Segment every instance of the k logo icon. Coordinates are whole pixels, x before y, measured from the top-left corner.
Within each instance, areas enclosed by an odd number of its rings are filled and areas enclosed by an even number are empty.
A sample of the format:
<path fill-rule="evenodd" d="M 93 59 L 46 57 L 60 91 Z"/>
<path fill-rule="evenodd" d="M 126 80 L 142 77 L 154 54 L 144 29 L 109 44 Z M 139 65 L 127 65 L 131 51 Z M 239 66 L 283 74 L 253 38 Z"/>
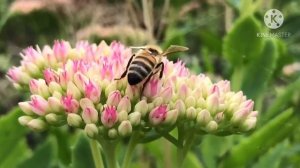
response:
<path fill-rule="evenodd" d="M 264 21 L 267 27 L 272 28 L 270 29 L 275 29 L 279 28 L 282 24 L 284 20 L 283 14 L 278 10 L 276 9 L 271 9 L 267 11 L 264 16 Z"/>

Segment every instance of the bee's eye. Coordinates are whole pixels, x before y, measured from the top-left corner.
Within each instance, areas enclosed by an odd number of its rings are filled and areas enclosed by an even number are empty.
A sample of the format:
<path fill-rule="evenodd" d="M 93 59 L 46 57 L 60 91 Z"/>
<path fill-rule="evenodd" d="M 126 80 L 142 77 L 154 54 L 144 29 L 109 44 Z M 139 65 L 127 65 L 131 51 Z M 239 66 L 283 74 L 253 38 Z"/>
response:
<path fill-rule="evenodd" d="M 159 54 L 158 51 L 152 48 L 147 49 L 150 51 L 152 55 L 158 55 Z"/>

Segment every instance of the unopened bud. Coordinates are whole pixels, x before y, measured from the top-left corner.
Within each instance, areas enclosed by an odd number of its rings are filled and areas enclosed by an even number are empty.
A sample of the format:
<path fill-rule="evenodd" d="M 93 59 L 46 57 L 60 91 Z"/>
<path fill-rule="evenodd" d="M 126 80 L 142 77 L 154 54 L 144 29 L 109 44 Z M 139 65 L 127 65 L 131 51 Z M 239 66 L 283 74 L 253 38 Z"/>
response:
<path fill-rule="evenodd" d="M 212 119 L 212 118 L 208 110 L 204 109 L 206 110 L 201 110 L 198 114 L 196 120 L 199 125 L 203 126 L 208 124 Z"/>
<path fill-rule="evenodd" d="M 158 106 L 162 105 L 164 101 L 162 97 L 159 97 L 155 98 L 153 102 L 154 106 Z"/>
<path fill-rule="evenodd" d="M 25 114 L 30 115 L 34 114 L 32 110 L 31 111 L 31 107 L 29 103 L 30 102 L 19 102 L 18 104 L 21 109 Z"/>
<path fill-rule="evenodd" d="M 143 117 L 146 116 L 146 115 L 148 111 L 148 105 L 146 101 L 144 100 L 142 100 L 138 102 L 135 106 L 134 111 L 140 112 Z"/>
<path fill-rule="evenodd" d="M 107 100 L 106 104 L 108 105 L 117 107 L 121 100 L 121 95 L 120 91 L 116 90 L 118 91 L 114 91 L 110 93 L 107 99 Z"/>
<path fill-rule="evenodd" d="M 197 101 L 197 107 L 204 109 L 206 108 L 206 102 L 203 97 L 200 97 Z"/>
<path fill-rule="evenodd" d="M 127 112 L 123 110 L 122 112 L 121 110 L 118 114 L 118 121 L 121 122 L 125 120 L 128 120 L 128 112 Z"/>
<path fill-rule="evenodd" d="M 117 110 L 120 111 L 126 111 L 127 113 L 131 111 L 131 103 L 129 97 L 125 96 L 120 100 L 120 101 L 117 107 Z"/>
<path fill-rule="evenodd" d="M 243 131 L 248 131 L 254 128 L 255 128 L 257 120 L 257 118 L 255 117 L 252 117 L 248 118 L 243 122 L 242 127 L 241 127 Z"/>
<path fill-rule="evenodd" d="M 130 135 L 132 132 L 132 127 L 131 123 L 127 120 L 126 121 L 122 121 L 118 128 L 118 131 L 119 135 L 123 137 L 126 136 Z"/>
<path fill-rule="evenodd" d="M 55 91 L 61 93 L 62 93 L 62 89 L 60 85 L 56 82 L 53 81 L 49 83 L 49 90 L 52 95 Z"/>
<path fill-rule="evenodd" d="M 84 129 L 84 130 L 89 137 L 94 138 L 98 135 L 98 130 L 96 125 L 94 124 L 86 124 L 85 128 Z"/>
<path fill-rule="evenodd" d="M 139 112 L 132 112 L 134 113 L 130 113 L 128 117 L 129 120 L 132 126 L 136 126 L 140 124 L 141 118 L 141 113 Z"/>
<path fill-rule="evenodd" d="M 47 127 L 46 123 L 42 120 L 40 119 L 33 119 L 31 120 L 27 123 L 27 125 L 28 127 L 33 130 L 39 132 L 44 131 Z"/>
<path fill-rule="evenodd" d="M 169 103 L 171 101 L 173 93 L 172 87 L 169 87 L 165 88 L 160 94 L 161 99 L 162 97 L 163 103 Z"/>
<path fill-rule="evenodd" d="M 98 120 L 98 113 L 96 109 L 91 107 L 88 107 L 84 109 L 83 108 L 82 117 L 85 123 L 89 124 L 92 123 L 96 123 Z"/>
<path fill-rule="evenodd" d="M 67 95 L 71 95 L 76 99 L 80 99 L 81 97 L 81 93 L 79 89 L 77 87 L 73 82 L 68 82 L 67 87 Z"/>
<path fill-rule="evenodd" d="M 63 111 L 63 107 L 61 103 L 60 99 L 59 99 L 55 97 L 49 97 L 48 100 L 49 107 L 51 111 L 57 113 L 57 112 L 61 112 Z"/>
<path fill-rule="evenodd" d="M 108 128 L 110 128 L 118 121 L 118 117 L 119 117 L 117 112 L 114 106 L 107 106 L 107 108 L 106 106 L 101 114 L 101 121 L 104 126 Z"/>
<path fill-rule="evenodd" d="M 58 125 L 56 126 L 61 125 L 65 122 L 65 121 L 63 116 L 53 113 L 50 113 L 46 115 L 45 118 L 47 122 L 53 125 Z"/>
<path fill-rule="evenodd" d="M 84 98 L 80 99 L 80 103 L 79 101 L 80 106 L 82 109 L 89 108 L 94 108 L 94 104 L 93 103 L 90 99 L 86 98 Z"/>
<path fill-rule="evenodd" d="M 114 139 L 118 137 L 118 131 L 114 128 L 110 129 L 108 131 L 108 136 L 109 138 Z"/>
<path fill-rule="evenodd" d="M 176 101 L 175 105 L 175 109 L 177 109 L 179 113 L 180 118 L 181 117 L 185 116 L 186 108 L 186 107 L 183 101 L 179 99 L 179 100 Z"/>
<path fill-rule="evenodd" d="M 109 94 L 114 91 L 118 89 L 117 88 L 116 82 L 113 82 L 107 86 L 105 90 L 105 96 L 109 97 L 108 96 Z"/>
<path fill-rule="evenodd" d="M 75 127 L 79 127 L 82 123 L 82 117 L 81 119 L 80 115 L 73 113 L 68 113 L 67 120 L 68 125 Z"/>
<path fill-rule="evenodd" d="M 206 126 L 206 131 L 209 132 L 214 132 L 218 129 L 218 125 L 217 122 L 213 121 L 210 121 Z"/>
<path fill-rule="evenodd" d="M 23 116 L 22 116 L 18 118 L 19 123 L 24 126 L 26 126 L 33 118 L 29 116 L 25 116 L 27 115 Z"/>
<path fill-rule="evenodd" d="M 174 125 L 172 124 L 176 123 L 178 116 L 179 113 L 177 109 L 173 110 L 171 110 L 167 112 L 166 118 L 164 122 L 164 124 L 169 125 Z"/>
<path fill-rule="evenodd" d="M 219 102 L 219 101 L 218 97 L 216 93 L 214 93 L 208 96 L 206 101 L 207 103 L 207 108 L 213 115 L 217 113 Z"/>
<path fill-rule="evenodd" d="M 196 105 L 196 99 L 192 96 L 188 96 L 185 101 L 186 107 L 195 107 Z"/>
<path fill-rule="evenodd" d="M 186 111 L 186 118 L 190 120 L 194 120 L 197 116 L 197 113 L 195 108 L 193 107 L 189 107 Z"/>

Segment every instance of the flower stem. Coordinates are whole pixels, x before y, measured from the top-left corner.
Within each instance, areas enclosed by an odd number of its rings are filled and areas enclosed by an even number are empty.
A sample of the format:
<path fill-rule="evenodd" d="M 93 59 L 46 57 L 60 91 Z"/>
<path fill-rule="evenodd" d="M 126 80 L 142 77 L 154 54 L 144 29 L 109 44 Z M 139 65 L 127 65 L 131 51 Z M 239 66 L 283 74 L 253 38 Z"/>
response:
<path fill-rule="evenodd" d="M 134 149 L 137 144 L 138 136 L 139 138 L 139 134 L 137 131 L 135 134 L 134 132 L 130 139 L 125 155 L 122 165 L 122 168 L 128 168 L 130 163 L 133 152 Z"/>
<path fill-rule="evenodd" d="M 103 150 L 105 155 L 107 167 L 110 168 L 118 168 L 118 165 L 115 150 L 116 152 L 116 145 L 118 145 L 114 142 L 104 142 L 103 144 L 102 142 Z"/>
<path fill-rule="evenodd" d="M 195 136 L 194 137 L 195 132 L 192 130 L 191 130 L 184 141 L 182 141 L 183 143 L 181 148 L 180 145 L 177 149 L 177 159 L 178 163 L 177 164 L 178 168 L 181 168 L 183 164 L 185 158 L 193 143 Z"/>
<path fill-rule="evenodd" d="M 90 145 L 92 153 L 93 159 L 95 164 L 95 168 L 104 168 L 103 162 L 100 150 L 98 144 L 99 146 L 98 141 L 91 139 L 90 141 Z"/>

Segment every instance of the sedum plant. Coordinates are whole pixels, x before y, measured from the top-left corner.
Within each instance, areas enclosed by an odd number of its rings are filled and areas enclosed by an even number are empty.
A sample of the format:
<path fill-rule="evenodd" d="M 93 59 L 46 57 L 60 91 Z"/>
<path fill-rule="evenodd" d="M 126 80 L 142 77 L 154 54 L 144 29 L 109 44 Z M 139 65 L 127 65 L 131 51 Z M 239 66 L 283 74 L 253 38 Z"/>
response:
<path fill-rule="evenodd" d="M 37 46 L 36 48 L 30 47 L 24 50 L 21 54 L 22 58 L 20 66 L 11 68 L 6 75 L 16 88 L 21 90 L 30 91 L 30 100 L 18 103 L 24 114 L 19 119 L 20 124 L 36 131 L 42 131 L 52 126 L 61 126 L 66 125 L 83 130 L 90 139 L 92 153 L 96 168 L 105 167 L 114 168 L 120 165 L 124 168 L 128 167 L 136 144 L 150 142 L 162 137 L 166 138 L 177 147 L 178 167 L 180 167 L 195 138 L 207 134 L 228 135 L 246 132 L 254 128 L 256 124 L 258 112 L 253 110 L 254 102 L 246 97 L 241 91 L 237 92 L 231 91 L 229 81 L 224 80 L 214 83 L 204 74 L 197 75 L 190 72 L 181 61 L 174 63 L 166 58 L 162 59 L 165 66 L 162 79 L 157 76 L 152 77 L 141 94 L 141 85 L 130 86 L 125 78 L 121 80 L 113 80 L 122 74 L 132 53 L 131 49 L 118 42 L 113 42 L 108 46 L 103 40 L 99 45 L 80 40 L 73 48 L 67 41 L 55 41 L 53 47 L 45 46 L 41 49 Z M 116 145 L 126 138 L 130 138 L 128 146 L 122 163 L 118 163 L 116 149 Z M 104 162 L 102 159 L 101 152 L 103 152 Z"/>

